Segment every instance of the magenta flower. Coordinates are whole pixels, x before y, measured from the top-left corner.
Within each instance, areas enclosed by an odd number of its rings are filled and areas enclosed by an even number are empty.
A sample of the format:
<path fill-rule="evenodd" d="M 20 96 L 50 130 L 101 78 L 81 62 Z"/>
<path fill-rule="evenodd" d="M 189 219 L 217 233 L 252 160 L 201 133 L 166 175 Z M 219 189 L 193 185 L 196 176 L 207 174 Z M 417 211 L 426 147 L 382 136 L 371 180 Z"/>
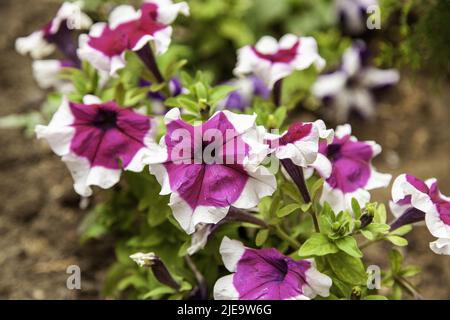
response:
<path fill-rule="evenodd" d="M 381 147 L 373 141 L 358 141 L 355 137 L 351 136 L 351 129 L 350 125 L 344 125 L 337 128 L 335 137 L 332 143 L 328 145 L 322 142 L 320 145 L 319 151 L 331 161 L 332 167 L 332 171 L 330 177 L 325 181 L 321 198 L 321 203 L 328 202 L 336 212 L 344 210 L 352 210 L 351 202 L 354 197 L 363 208 L 370 200 L 370 194 L 368 190 L 388 186 L 392 175 L 378 173 L 371 164 L 372 159 L 381 152 Z"/>
<path fill-rule="evenodd" d="M 36 130 L 38 138 L 45 138 L 54 152 L 66 163 L 74 179 L 74 187 L 77 193 L 83 196 L 90 196 L 92 192 L 90 186 L 94 185 L 104 188 L 110 188 L 119 181 L 122 169 L 137 172 L 142 171 L 145 165 L 143 159 L 148 156 L 157 162 L 158 147 L 153 140 L 154 125 L 152 119 L 128 109 L 122 108 L 113 102 L 101 103 L 99 99 L 91 96 L 86 96 L 84 104 L 69 102 L 64 99 L 48 126 L 37 125 Z"/>
<path fill-rule="evenodd" d="M 185 2 L 173 4 L 170 0 L 154 0 L 147 1 L 142 5 L 141 9 L 136 11 L 132 6 L 126 5 L 122 5 L 114 9 L 110 15 L 109 20 L 109 24 L 103 23 L 98 23 L 92 26 L 89 35 L 80 35 L 80 48 L 77 53 L 81 59 L 89 61 L 95 68 L 105 71 L 112 75 L 125 66 L 125 52 L 128 50 L 139 52 L 146 47 L 149 42 L 153 42 L 155 50 L 157 55 L 164 53 L 168 48 L 171 41 L 172 28 L 170 25 L 176 18 L 179 13 L 189 16 L 189 8 Z"/>
<path fill-rule="evenodd" d="M 196 224 L 216 224 L 226 216 L 231 206 L 246 209 L 254 207 L 258 204 L 261 198 L 270 195 L 275 191 L 276 183 L 275 177 L 264 167 L 260 164 L 267 154 L 267 145 L 259 141 L 260 133 L 255 125 L 256 115 L 240 115 L 227 111 L 219 111 L 203 124 L 194 126 L 181 120 L 179 109 L 173 109 L 165 115 L 167 133 L 160 143 L 166 148 L 164 164 L 150 164 L 151 172 L 155 175 L 162 186 L 161 194 L 171 194 L 170 205 L 177 220 L 185 231 L 190 234 L 194 233 Z"/>
<path fill-rule="evenodd" d="M 431 234 L 439 239 L 429 244 L 432 251 L 438 254 L 450 255 L 450 198 L 443 195 L 440 191 L 436 179 L 429 179 L 425 182 L 411 175 L 403 174 L 395 179 L 392 188 L 392 196 L 393 200 L 390 204 L 391 210 L 397 219 L 391 226 L 391 231 L 403 225 L 417 222 L 425 220 L 427 226 Z"/>
<path fill-rule="evenodd" d="M 72 36 L 72 31 L 76 29 L 86 29 L 90 27 L 92 23 L 91 19 L 85 14 L 81 12 L 79 5 L 69 2 L 65 2 L 61 7 L 54 18 L 44 27 L 40 30 L 33 33 L 26 37 L 16 39 L 16 50 L 23 55 L 30 54 L 33 59 L 41 59 L 53 53 L 57 46 L 72 62 L 78 62 L 76 51 L 76 44 Z"/>
<path fill-rule="evenodd" d="M 254 74 L 263 80 L 270 90 L 277 81 L 288 76 L 296 70 L 304 70 L 313 64 L 320 69 L 324 67 L 325 62 L 318 53 L 317 44 L 314 38 L 310 37 L 299 37 L 292 34 L 287 34 L 278 41 L 272 37 L 268 36 L 261 38 L 255 46 L 246 46 L 238 50 L 238 61 L 234 73 L 239 76 L 250 74 Z"/>
<path fill-rule="evenodd" d="M 321 273 L 315 268 L 313 260 L 295 260 L 282 254 L 274 248 L 260 249 L 245 248 L 241 242 L 224 237 L 220 248 L 220 252 L 225 266 L 232 274 L 219 278 L 214 287 L 214 299 L 219 300 L 302 300 L 312 299 L 318 295 L 325 297 L 329 296 L 329 290 L 333 281 L 326 275 Z"/>

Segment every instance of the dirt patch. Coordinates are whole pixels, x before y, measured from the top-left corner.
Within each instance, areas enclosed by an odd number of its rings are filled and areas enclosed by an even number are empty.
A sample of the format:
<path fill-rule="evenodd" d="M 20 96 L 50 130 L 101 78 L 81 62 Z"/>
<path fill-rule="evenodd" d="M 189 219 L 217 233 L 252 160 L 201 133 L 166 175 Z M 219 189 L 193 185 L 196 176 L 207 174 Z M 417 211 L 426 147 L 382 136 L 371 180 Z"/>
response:
<path fill-rule="evenodd" d="M 73 191 L 71 179 L 65 166 L 53 155 L 45 144 L 24 137 L 23 133 L 18 130 L 2 130 L 0 137 L 0 229 L 0 299 L 49 299 L 98 298 L 106 268 L 114 257 L 113 249 L 99 242 L 80 247 L 76 228 L 84 214 L 78 209 L 78 198 Z M 15 53 L 13 46 L 15 37 L 26 35 L 37 29 L 49 20 L 59 5 L 57 1 L 41 1 L 30 6 L 30 2 L 25 0 L 3 0 L 0 4 L 1 19 L 0 26 L 4 31 L 0 39 L 0 67 L 1 73 L 0 116 L 16 113 L 27 112 L 38 108 L 46 95 L 38 88 L 31 76 L 31 64 L 30 60 Z M 73 291 L 66 289 L 66 268 L 70 265 L 79 265 L 82 272 L 82 291 Z"/>
<path fill-rule="evenodd" d="M 90 243 L 84 246 L 79 245 L 77 229 L 83 214 L 78 208 L 78 198 L 73 191 L 71 178 L 63 163 L 51 153 L 46 145 L 33 139 L 26 139 L 19 130 L 2 131 L 0 135 L 0 261 L 0 299 L 92 299 L 99 298 L 105 271 L 115 256 L 109 243 Z M 400 85 L 380 103 L 378 120 L 371 123 L 355 122 L 354 131 L 361 139 L 374 139 L 383 146 L 384 151 L 377 161 L 378 170 L 396 175 L 405 172 L 426 178 L 434 176 L 440 180 L 443 193 L 450 194 L 450 147 L 450 111 L 446 102 L 449 98 L 449 83 L 437 89 L 426 77 L 413 82 L 407 74 L 403 74 L 403 79 Z M 13 46 L 14 39 L 34 31 L 49 19 L 58 6 L 58 1 L 40 1 L 32 5 L 26 0 L 1 0 L 0 5 L 0 29 L 4 31 L 0 37 L 0 88 L 0 116 L 37 109 L 45 96 L 32 80 L 30 60 L 15 54 Z M 428 249 L 428 243 L 433 240 L 426 228 L 419 227 L 408 237 L 411 246 L 405 251 L 407 262 L 421 266 L 424 272 L 415 280 L 420 290 L 426 298 L 450 299 L 450 278 L 449 257 L 435 255 Z M 66 289 L 66 267 L 74 264 L 80 266 L 82 271 L 82 291 L 73 291 Z M 374 246 L 368 250 L 369 258 L 376 263 L 385 262 L 388 246 L 383 249 L 379 246 Z M 389 189 L 375 192 L 374 198 L 385 201 L 389 200 Z M 441 95 L 435 93 L 441 89 Z"/>

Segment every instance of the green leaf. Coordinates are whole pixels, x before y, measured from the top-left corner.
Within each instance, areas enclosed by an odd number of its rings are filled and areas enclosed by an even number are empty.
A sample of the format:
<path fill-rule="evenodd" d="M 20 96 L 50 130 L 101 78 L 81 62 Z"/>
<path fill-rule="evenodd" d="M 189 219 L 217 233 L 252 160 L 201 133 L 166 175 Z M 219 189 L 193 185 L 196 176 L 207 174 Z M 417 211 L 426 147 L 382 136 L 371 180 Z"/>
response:
<path fill-rule="evenodd" d="M 400 275 L 406 277 L 412 277 L 420 273 L 421 272 L 421 268 L 417 266 L 407 266 L 399 272 Z"/>
<path fill-rule="evenodd" d="M 172 294 L 176 292 L 174 289 L 167 286 L 161 286 L 150 291 L 142 296 L 142 299 L 157 298 L 163 295 L 168 294 Z"/>
<path fill-rule="evenodd" d="M 389 225 L 382 223 L 370 223 L 365 229 L 373 233 L 374 234 L 387 234 L 389 231 Z"/>
<path fill-rule="evenodd" d="M 312 199 L 315 199 L 316 196 L 318 191 L 322 188 L 323 185 L 325 180 L 321 178 L 314 182 L 315 183 L 311 186 L 310 190 L 310 194 Z"/>
<path fill-rule="evenodd" d="M 298 252 L 299 256 L 303 257 L 318 256 L 322 256 L 338 252 L 338 247 L 329 239 L 325 235 L 318 233 L 313 233 L 309 239 L 305 241 L 305 242 L 301 247 Z"/>
<path fill-rule="evenodd" d="M 263 229 L 258 232 L 256 236 L 255 243 L 258 247 L 260 247 L 265 243 L 267 239 L 269 234 L 269 230 L 267 229 Z"/>
<path fill-rule="evenodd" d="M 276 215 L 281 218 L 286 216 L 292 213 L 296 210 L 301 208 L 303 206 L 293 203 L 295 204 L 289 204 L 286 206 L 277 211 Z"/>
<path fill-rule="evenodd" d="M 366 230 L 362 230 L 360 231 L 363 236 L 367 239 L 371 241 L 375 240 L 376 238 L 376 236 L 370 231 Z"/>
<path fill-rule="evenodd" d="M 363 300 L 388 300 L 388 298 L 384 296 L 380 295 L 369 295 L 365 297 L 364 296 Z"/>
<path fill-rule="evenodd" d="M 388 240 L 393 244 L 397 246 L 405 246 L 409 243 L 408 242 L 405 238 L 398 236 L 394 235 L 390 235 L 385 238 Z"/>
<path fill-rule="evenodd" d="M 410 225 L 405 225 L 398 228 L 391 232 L 390 231 L 390 235 L 394 235 L 401 236 L 405 235 L 410 232 L 413 228 L 412 225 L 408 224 Z"/>
<path fill-rule="evenodd" d="M 365 285 L 367 280 L 367 275 L 363 264 L 361 259 L 351 256 L 343 252 L 339 252 L 328 256 L 326 258 L 332 270 L 337 277 L 341 280 L 349 284 L 354 285 Z"/>
<path fill-rule="evenodd" d="M 209 100 L 211 104 L 215 104 L 226 98 L 228 94 L 236 90 L 237 88 L 232 86 L 226 85 L 221 85 L 215 87 L 210 94 L 210 100 Z"/>
<path fill-rule="evenodd" d="M 393 274 L 395 274 L 399 272 L 401 268 L 403 262 L 403 258 L 399 251 L 395 249 L 392 249 L 389 253 L 390 267 Z"/>
<path fill-rule="evenodd" d="M 379 204 L 376 208 L 374 217 L 373 222 L 382 224 L 386 224 L 387 219 L 387 215 L 385 205 L 383 204 Z"/>
<path fill-rule="evenodd" d="M 348 236 L 343 238 L 342 238 L 335 241 L 335 243 L 340 250 L 345 252 L 351 256 L 359 258 L 363 256 L 362 252 L 359 249 L 356 241 L 352 236 Z"/>
<path fill-rule="evenodd" d="M 358 202 L 355 198 L 352 198 L 351 203 L 353 214 L 354 212 L 355 219 L 359 219 L 361 216 L 361 210 L 360 206 Z"/>

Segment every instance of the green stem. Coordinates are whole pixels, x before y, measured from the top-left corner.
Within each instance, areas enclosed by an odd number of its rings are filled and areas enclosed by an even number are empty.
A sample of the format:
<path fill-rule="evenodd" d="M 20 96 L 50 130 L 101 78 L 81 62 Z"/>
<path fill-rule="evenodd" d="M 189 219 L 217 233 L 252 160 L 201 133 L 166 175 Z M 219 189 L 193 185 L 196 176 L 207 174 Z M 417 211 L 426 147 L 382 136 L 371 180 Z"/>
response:
<path fill-rule="evenodd" d="M 372 245 L 373 244 L 377 243 L 383 239 L 376 239 L 371 241 L 369 240 L 368 240 L 362 243 L 359 247 L 360 249 L 364 249 Z"/>
<path fill-rule="evenodd" d="M 291 237 L 286 233 L 282 230 L 280 226 L 276 226 L 272 229 L 279 238 L 286 241 L 293 247 L 296 249 L 300 248 L 301 244 L 295 239 Z"/>
<path fill-rule="evenodd" d="M 421 300 L 425 299 L 423 297 L 411 283 L 403 277 L 401 276 L 395 276 L 395 278 L 401 286 L 417 300 Z"/>

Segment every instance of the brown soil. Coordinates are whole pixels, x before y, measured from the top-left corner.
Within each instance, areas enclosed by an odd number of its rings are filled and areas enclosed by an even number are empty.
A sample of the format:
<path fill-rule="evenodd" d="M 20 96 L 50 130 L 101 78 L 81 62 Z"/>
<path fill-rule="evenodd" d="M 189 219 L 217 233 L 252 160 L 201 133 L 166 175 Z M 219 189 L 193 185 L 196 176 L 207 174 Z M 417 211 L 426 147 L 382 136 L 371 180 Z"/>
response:
<path fill-rule="evenodd" d="M 115 257 L 110 244 L 92 243 L 81 246 L 78 239 L 77 228 L 83 214 L 78 208 L 78 197 L 73 193 L 71 177 L 65 167 L 49 150 L 46 145 L 33 139 L 28 139 L 18 130 L 2 130 L 0 137 L 0 241 L 0 299 L 93 299 L 101 297 L 100 292 L 105 270 Z M 440 180 L 443 193 L 450 194 L 449 146 L 450 142 L 450 110 L 445 102 L 449 100 L 449 83 L 442 87 L 440 95 L 425 76 L 414 82 L 404 73 L 402 83 L 380 104 L 378 120 L 371 123 L 356 123 L 353 129 L 360 138 L 377 140 L 385 150 L 376 163 L 380 171 L 396 174 L 407 172 L 425 178 L 435 176 Z M 24 0 L 1 0 L 0 5 L 0 30 L 4 31 L 0 37 L 0 87 L 0 116 L 37 110 L 45 95 L 35 84 L 31 76 L 30 60 L 16 54 L 13 47 L 14 39 L 27 34 L 36 29 L 49 19 L 57 6 L 57 0 L 28 1 Z M 409 237 L 410 247 L 405 251 L 407 262 L 421 266 L 424 272 L 415 281 L 425 298 L 450 299 L 450 278 L 449 257 L 435 255 L 428 249 L 428 243 L 433 240 L 425 227 L 417 227 Z M 66 267 L 74 264 L 80 266 L 82 271 L 82 290 L 74 291 L 66 289 Z M 386 259 L 387 245 L 376 245 L 368 250 L 370 260 L 382 264 Z M 385 201 L 389 198 L 389 189 L 374 193 L 374 198 Z"/>

